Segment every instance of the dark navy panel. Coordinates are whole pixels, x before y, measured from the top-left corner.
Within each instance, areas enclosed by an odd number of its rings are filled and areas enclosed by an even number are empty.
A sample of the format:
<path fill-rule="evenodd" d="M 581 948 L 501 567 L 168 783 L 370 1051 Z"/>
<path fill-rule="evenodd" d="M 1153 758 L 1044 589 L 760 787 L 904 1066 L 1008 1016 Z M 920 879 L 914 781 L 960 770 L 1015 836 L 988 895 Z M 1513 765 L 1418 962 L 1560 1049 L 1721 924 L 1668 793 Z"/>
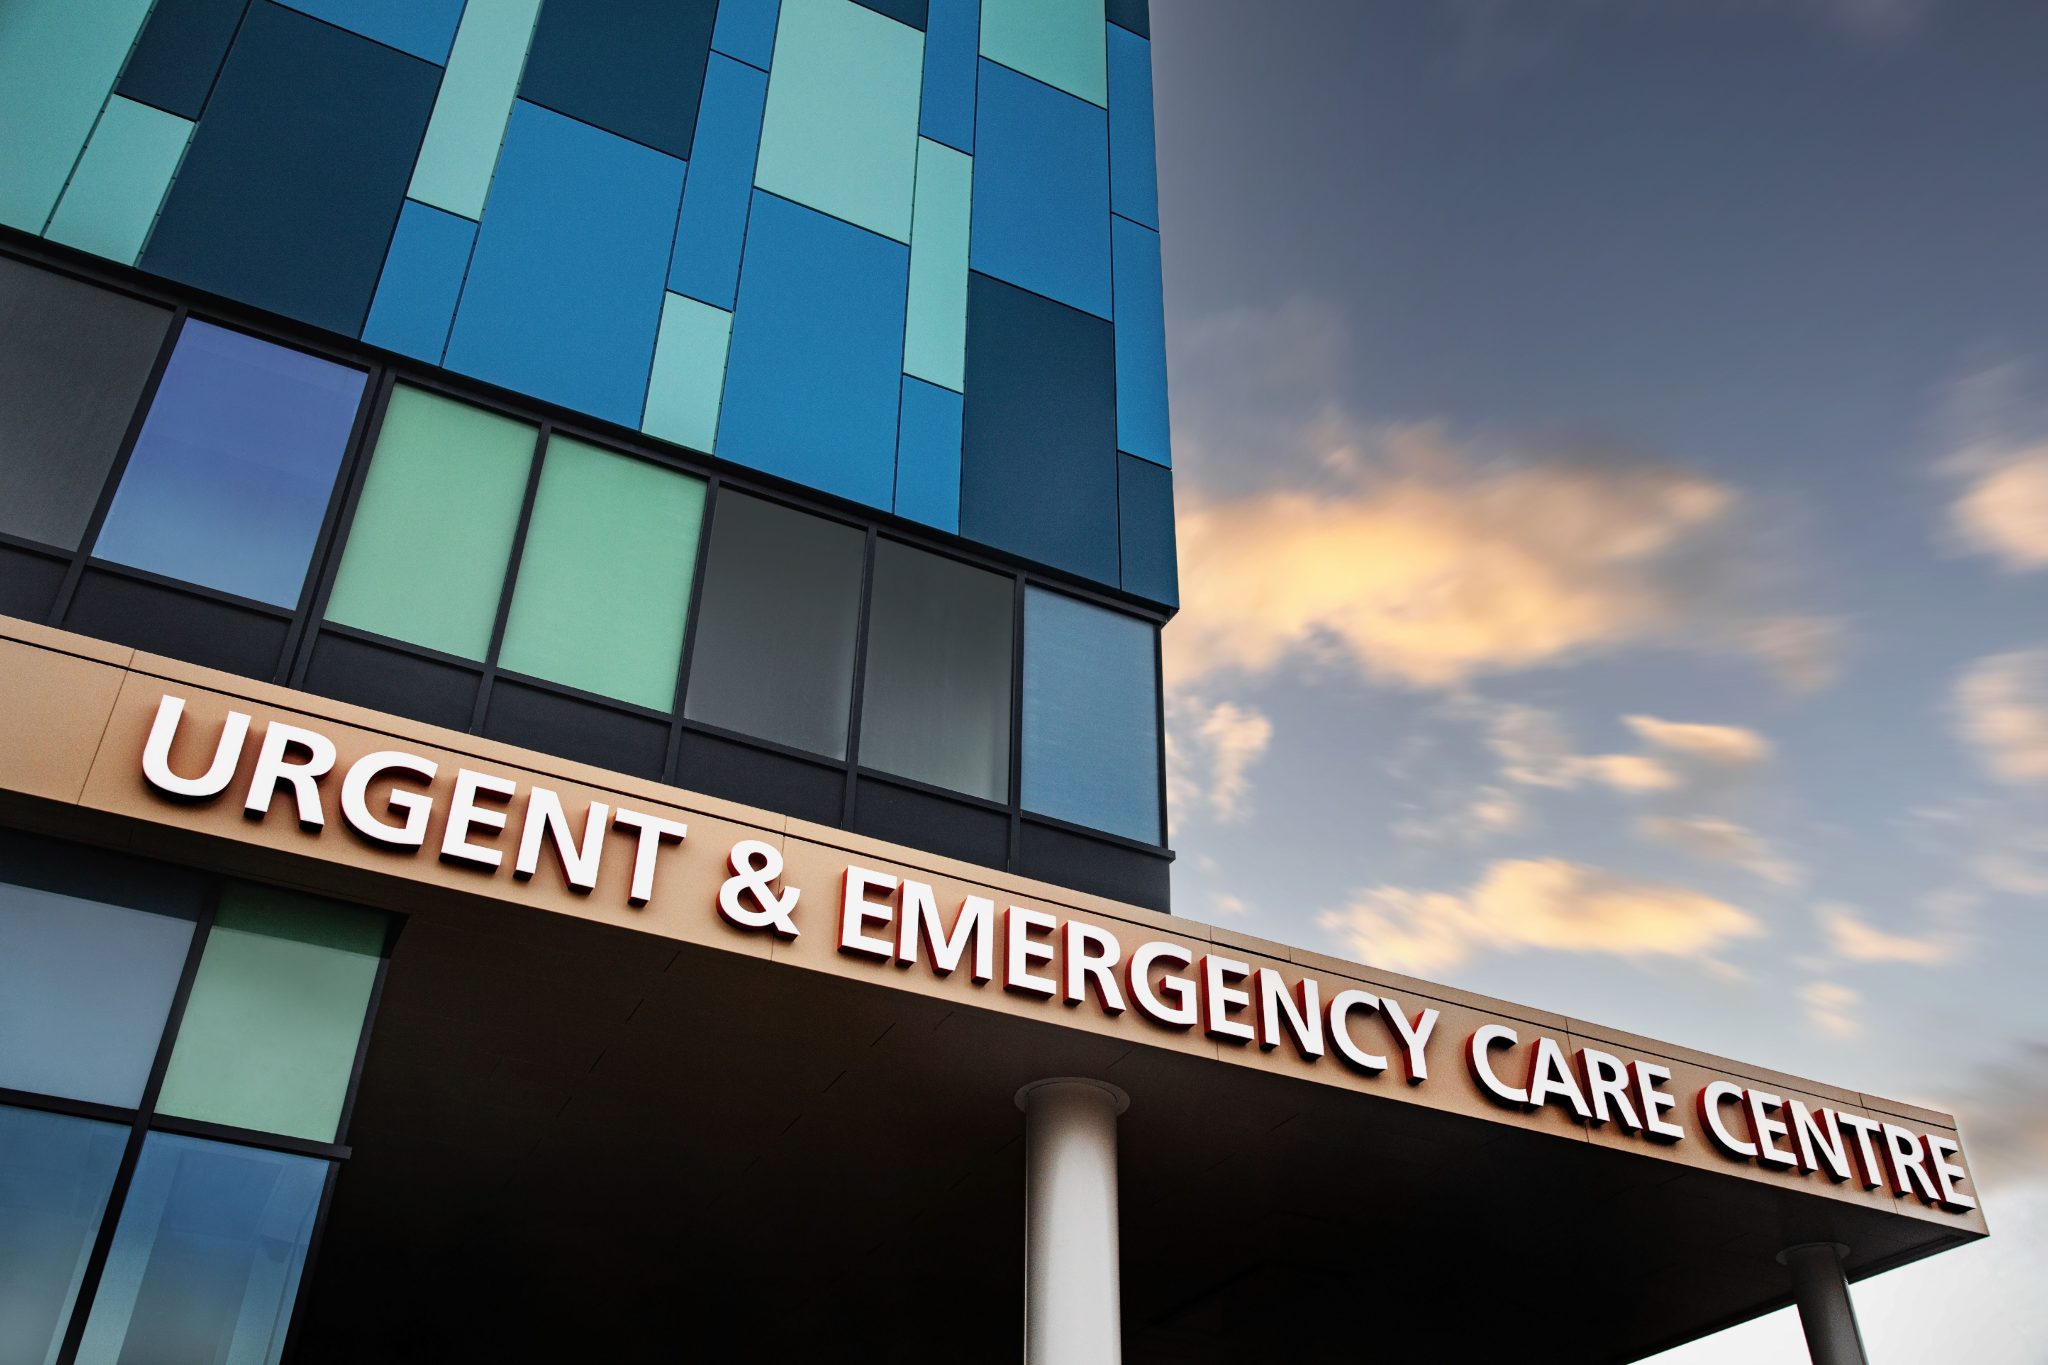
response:
<path fill-rule="evenodd" d="M 770 65 L 779 14 L 779 0 L 719 0 L 712 42 L 714 50 L 764 70 Z"/>
<path fill-rule="evenodd" d="M 446 64 L 464 6 L 462 0 L 283 0 L 292 7 L 359 34 L 438 64 Z"/>
<path fill-rule="evenodd" d="M 561 113 L 685 159 L 690 153 L 717 7 L 715 0 L 559 0 L 543 7 L 525 66 L 519 95 Z"/>
<path fill-rule="evenodd" d="M 921 30 L 927 27 L 928 6 L 927 0 L 854 0 L 857 4 Z"/>
<path fill-rule="evenodd" d="M 190 119 L 199 119 L 249 0 L 157 0 L 116 87 L 117 94 Z"/>
<path fill-rule="evenodd" d="M 767 74 L 739 61 L 714 53 L 706 68 L 703 97 L 668 280 L 669 289 L 730 312 L 734 304 L 767 90 Z"/>
<path fill-rule="evenodd" d="M 1111 316 L 1109 140 L 1107 110 L 985 59 L 981 62 L 977 94 L 971 260 L 972 268 L 1103 317 Z"/>
<path fill-rule="evenodd" d="M 920 134 L 971 154 L 974 148 L 974 119 L 979 40 L 980 0 L 930 0 L 920 112 Z"/>
<path fill-rule="evenodd" d="M 366 317 L 438 87 L 439 68 L 288 9 L 257 0 L 245 19 L 140 263 L 144 269 L 352 336 L 358 335 Z"/>
<path fill-rule="evenodd" d="M 716 455 L 869 506 L 886 509 L 892 504 L 909 259 L 908 247 L 773 195 L 756 191 L 730 347 Z"/>
<path fill-rule="evenodd" d="M 1169 469 L 1131 455 L 1119 455 L 1119 502 L 1121 587 L 1127 592 L 1170 606 L 1178 605 L 1176 553 L 1172 495 L 1172 475 Z"/>
<path fill-rule="evenodd" d="M 1110 585 L 1119 581 L 1113 337 L 1108 322 L 977 273 L 970 275 L 965 407 L 963 416 L 961 530 L 964 536 Z"/>
<path fill-rule="evenodd" d="M 1109 22 L 1142 36 L 1149 37 L 1149 0 L 1106 0 L 1106 16 Z"/>
<path fill-rule="evenodd" d="M 684 162 L 537 106 L 516 100 L 445 357 L 451 369 L 631 426 L 639 425 L 665 291 L 664 285 L 685 171 Z"/>

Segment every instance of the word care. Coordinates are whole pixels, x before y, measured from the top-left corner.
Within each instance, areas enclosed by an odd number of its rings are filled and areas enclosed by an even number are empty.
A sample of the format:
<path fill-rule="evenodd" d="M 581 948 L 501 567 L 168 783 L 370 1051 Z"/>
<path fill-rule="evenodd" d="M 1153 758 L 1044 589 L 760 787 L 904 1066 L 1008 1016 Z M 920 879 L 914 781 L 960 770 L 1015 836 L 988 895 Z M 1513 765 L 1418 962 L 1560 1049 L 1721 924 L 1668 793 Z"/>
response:
<path fill-rule="evenodd" d="M 1160 1029 L 1199 1032 L 1224 1044 L 1294 1051 L 1305 1063 L 1341 1065 L 1375 1076 L 1395 1070 L 1412 1086 L 1429 1084 L 1439 1044 L 1436 1008 L 1413 1009 L 1389 995 L 1352 986 L 1330 992 L 1313 974 L 1295 975 L 1153 937 L 1130 947 L 1109 927 L 972 893 L 944 906 L 931 883 L 848 864 L 828 913 L 840 954 L 907 967 L 1120 1016 L 1129 1011 Z M 1685 1106 L 1663 1064 L 1522 1033 L 1508 1023 L 1485 1023 L 1462 1041 L 1461 1064 L 1482 1093 L 1503 1107 L 1530 1114 L 1552 1106 L 1649 1142 L 1682 1143 L 1694 1130 L 1728 1158 L 1880 1189 L 1959 1213 L 1976 1207 L 1955 1139 L 1718 1080 L 1702 1085 Z M 440 858 L 496 873 L 510 846 L 514 878 L 529 879 L 549 857 L 572 889 L 595 890 L 608 830 L 626 830 L 635 844 L 627 900 L 636 908 L 653 902 L 663 854 L 678 854 L 689 833 L 685 822 L 591 801 L 577 830 L 556 790 L 530 783 L 517 837 L 508 826 L 520 782 L 459 766 L 446 781 L 435 761 L 393 749 L 364 754 L 336 779 L 337 747 L 325 734 L 274 720 L 266 724 L 243 796 L 244 814 L 260 821 L 286 793 L 302 830 L 322 831 L 331 793 L 348 828 L 373 843 L 414 853 L 426 847 L 432 816 L 441 810 Z M 760 839 L 733 842 L 714 908 L 734 928 L 793 940 L 802 934 L 803 890 L 784 882 L 782 851 Z M 163 795 L 189 803 L 219 798 L 234 784 L 253 724 L 249 714 L 230 710 L 203 772 L 185 777 L 171 765 L 186 702 L 163 695 L 142 755 L 143 780 Z"/>

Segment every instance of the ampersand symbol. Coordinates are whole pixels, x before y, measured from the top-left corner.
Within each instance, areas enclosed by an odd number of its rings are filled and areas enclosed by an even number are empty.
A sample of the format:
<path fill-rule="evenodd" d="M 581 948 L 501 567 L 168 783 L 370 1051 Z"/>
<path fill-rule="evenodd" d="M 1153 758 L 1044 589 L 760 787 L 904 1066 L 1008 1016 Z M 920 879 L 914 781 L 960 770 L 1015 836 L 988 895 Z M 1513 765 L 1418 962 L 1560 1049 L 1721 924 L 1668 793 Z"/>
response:
<path fill-rule="evenodd" d="M 763 841 L 750 839 L 733 844 L 728 861 L 735 875 L 724 882 L 719 893 L 719 909 L 724 918 L 739 927 L 749 929 L 769 928 L 781 937 L 794 939 L 800 933 L 790 917 L 801 892 L 793 886 L 778 893 L 772 885 L 782 874 L 784 861 L 780 850 Z M 744 897 L 750 896 L 756 908 L 749 908 Z"/>

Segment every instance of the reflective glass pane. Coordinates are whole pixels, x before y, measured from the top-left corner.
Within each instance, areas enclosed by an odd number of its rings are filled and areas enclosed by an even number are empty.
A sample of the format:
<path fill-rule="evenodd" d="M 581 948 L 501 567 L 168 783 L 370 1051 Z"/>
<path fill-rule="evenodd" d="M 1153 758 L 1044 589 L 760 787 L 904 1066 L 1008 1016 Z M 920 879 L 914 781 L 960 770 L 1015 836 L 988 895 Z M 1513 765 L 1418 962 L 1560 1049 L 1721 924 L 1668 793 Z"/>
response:
<path fill-rule="evenodd" d="M 392 391 L 326 612 L 335 621 L 467 658 L 482 659 L 487 653 L 535 445 L 535 427 L 434 394 L 402 386 Z"/>
<path fill-rule="evenodd" d="M 1151 843 L 1160 840 L 1158 688 L 1154 625 L 1098 606 L 1035 588 L 1026 591 L 1023 681 L 1021 797 L 1026 810 Z"/>
<path fill-rule="evenodd" d="M 382 913 L 261 886 L 233 884 L 225 888 L 178 1031 L 157 1108 L 167 1114 L 323 1141 L 335 1138 L 382 950 L 386 921 Z"/>
<path fill-rule="evenodd" d="M 1013 619 L 1013 580 L 930 553 L 885 540 L 878 542 L 873 580 L 862 711 L 860 761 L 863 766 L 995 800 L 1008 800 Z"/>
<path fill-rule="evenodd" d="M 152 1365 L 156 1362 L 205 1362 L 209 1365 L 264 1365 L 279 1360 L 329 1164 L 319 1159 L 233 1146 L 165 1133 L 151 1133 L 143 1147 L 78 1355 L 79 1365 Z"/>
<path fill-rule="evenodd" d="M 691 719 L 836 758 L 846 754 L 864 544 L 862 531 L 743 495 L 722 494 L 714 514 L 685 714 Z"/>
<path fill-rule="evenodd" d="M 364 372 L 193 320 L 182 330 L 93 552 L 97 557 L 281 606 L 297 602 L 365 382 Z"/>
<path fill-rule="evenodd" d="M 42 1112 L 0 1107 L 0 1361 L 48 1365 L 55 1357 L 129 1132 L 125 1126 Z"/>
<path fill-rule="evenodd" d="M 550 440 L 525 544 L 499 662 L 508 669 L 666 712 L 673 707 L 704 497 L 702 480 L 567 438 Z"/>
<path fill-rule="evenodd" d="M 77 547 L 133 416 L 168 327 L 169 310 L 77 282 L 22 262 L 0 258 L 0 531 L 68 549 Z"/>
<path fill-rule="evenodd" d="M 0 1087 L 123 1106 L 138 1105 L 189 948 L 201 895 L 197 880 L 173 870 L 9 832 L 0 835 Z"/>

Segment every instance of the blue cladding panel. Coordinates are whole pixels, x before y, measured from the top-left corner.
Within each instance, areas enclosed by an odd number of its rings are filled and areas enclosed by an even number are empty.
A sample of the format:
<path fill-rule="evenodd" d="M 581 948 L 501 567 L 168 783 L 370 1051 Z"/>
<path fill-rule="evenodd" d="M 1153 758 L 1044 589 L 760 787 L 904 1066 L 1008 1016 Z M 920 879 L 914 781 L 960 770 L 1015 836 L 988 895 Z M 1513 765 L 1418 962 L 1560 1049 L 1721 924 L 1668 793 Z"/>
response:
<path fill-rule="evenodd" d="M 767 75 L 746 64 L 715 54 L 706 68 L 703 97 L 668 282 L 670 289 L 729 311 L 733 309 L 767 87 Z"/>
<path fill-rule="evenodd" d="M 764 70 L 771 64 L 780 0 L 719 0 L 712 44 L 714 50 Z"/>
<path fill-rule="evenodd" d="M 116 93 L 190 119 L 198 119 L 249 0 L 157 0 L 116 87 Z"/>
<path fill-rule="evenodd" d="M 960 394 L 905 375 L 896 472 L 894 512 L 898 515 L 956 534 L 959 530 L 963 401 Z"/>
<path fill-rule="evenodd" d="M 982 61 L 977 100 L 972 265 L 977 270 L 1103 317 L 1111 316 L 1110 221 L 1107 111 L 988 61 Z"/>
<path fill-rule="evenodd" d="M 404 206 L 363 335 L 364 341 L 437 364 L 445 347 L 478 226 L 470 220 L 409 200 Z"/>
<path fill-rule="evenodd" d="M 280 606 L 296 605 L 364 385 L 363 372 L 193 320 L 181 333 L 93 552 L 95 556 Z"/>
<path fill-rule="evenodd" d="M 974 148 L 975 95 L 978 61 L 980 0 L 930 0 L 920 114 L 920 134 L 971 154 Z"/>
<path fill-rule="evenodd" d="M 716 10 L 716 0 L 576 0 L 544 6 L 532 42 L 519 93 L 522 98 L 681 158 L 689 156 Z"/>
<path fill-rule="evenodd" d="M 1118 581 L 1113 341 L 1108 322 L 978 274 L 970 276 L 961 522 L 964 536 L 1105 583 Z"/>
<path fill-rule="evenodd" d="M 756 192 L 751 215 L 718 437 L 719 456 L 872 506 L 886 509 L 892 502 L 902 343 L 905 324 L 908 248 L 772 195 Z"/>
<path fill-rule="evenodd" d="M 1157 682 L 1154 629 L 1144 621 L 1037 588 L 1026 592 L 1023 673 L 1021 797 L 1026 810 L 1155 844 L 1160 840 L 1158 771 Z"/>
<path fill-rule="evenodd" d="M 246 17 L 141 261 L 145 269 L 353 336 L 358 334 L 367 313 L 434 99 L 440 73 L 435 67 L 298 13 L 258 0 Z"/>
<path fill-rule="evenodd" d="M 685 170 L 683 162 L 522 101 L 516 102 L 447 351 L 448 367 L 630 426 L 638 426 L 665 292 L 664 285 Z"/>
<path fill-rule="evenodd" d="M 1112 24 L 1108 29 L 1108 64 L 1112 211 L 1154 229 L 1159 228 L 1156 177 L 1155 134 L 1150 42 Z"/>
<path fill-rule="evenodd" d="M 1169 605 L 1177 605 L 1177 576 L 1171 470 L 1127 454 L 1119 456 L 1119 502 L 1121 587 L 1127 592 Z"/>
<path fill-rule="evenodd" d="M 1119 449 L 1166 466 L 1171 463 L 1160 249 L 1158 233 L 1119 218 L 1113 224 L 1115 249 L 1116 365 Z"/>
<path fill-rule="evenodd" d="M 463 9 L 463 0 L 281 0 L 289 6 L 438 65 L 446 63 Z"/>

